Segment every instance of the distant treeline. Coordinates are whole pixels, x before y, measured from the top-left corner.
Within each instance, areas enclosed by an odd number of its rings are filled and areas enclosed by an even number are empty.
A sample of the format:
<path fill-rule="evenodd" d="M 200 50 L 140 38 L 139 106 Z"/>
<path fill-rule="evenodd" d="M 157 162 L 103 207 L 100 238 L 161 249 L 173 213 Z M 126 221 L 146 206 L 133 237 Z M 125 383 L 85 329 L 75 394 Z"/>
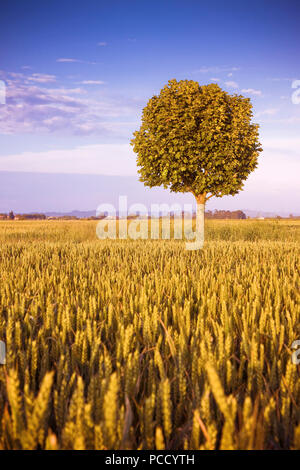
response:
<path fill-rule="evenodd" d="M 25 214 L 14 214 L 13 211 L 11 211 L 7 214 L 0 214 L 0 220 L 43 220 L 47 219 L 46 215 L 44 214 L 39 213 Z"/>
<path fill-rule="evenodd" d="M 0 213 L 0 220 L 79 220 L 83 219 L 88 220 L 98 220 L 103 218 L 106 216 L 100 216 L 96 217 L 92 216 L 91 217 L 81 218 L 74 216 L 70 215 L 52 216 L 46 216 L 48 215 L 42 213 L 20 214 L 14 214 L 12 210 L 8 213 Z"/>
<path fill-rule="evenodd" d="M 242 211 L 241 210 L 231 211 L 220 210 L 216 210 L 214 211 L 209 211 L 205 212 L 205 218 L 210 219 L 246 219 L 246 214 Z"/>
<path fill-rule="evenodd" d="M 106 217 L 112 218 L 109 214 L 105 213 L 95 216 L 83 217 L 79 217 L 71 215 L 67 215 L 51 216 L 41 213 L 21 214 L 15 214 L 12 210 L 8 213 L 0 213 L 0 220 L 100 220 Z M 246 219 L 247 217 L 243 211 L 239 210 L 234 211 L 218 210 L 213 211 L 205 211 L 205 219 Z M 141 216 L 138 212 L 135 214 L 128 214 L 127 217 L 128 220 L 135 219 L 140 217 L 144 218 L 148 216 Z M 300 216 L 293 216 L 291 213 L 289 216 L 290 219 L 300 219 Z M 265 217 L 269 218 L 286 219 L 287 217 L 274 216 L 276 217 Z M 172 212 L 169 214 L 172 219 L 177 216 Z M 166 217 L 166 214 L 159 214 L 158 217 Z M 125 218 L 117 215 L 115 217 L 116 219 Z M 182 211 L 182 216 L 189 215 L 190 218 L 192 214 L 184 214 Z M 191 217 L 196 218 L 196 213 L 193 213 Z M 147 219 L 151 219 L 150 215 Z"/>

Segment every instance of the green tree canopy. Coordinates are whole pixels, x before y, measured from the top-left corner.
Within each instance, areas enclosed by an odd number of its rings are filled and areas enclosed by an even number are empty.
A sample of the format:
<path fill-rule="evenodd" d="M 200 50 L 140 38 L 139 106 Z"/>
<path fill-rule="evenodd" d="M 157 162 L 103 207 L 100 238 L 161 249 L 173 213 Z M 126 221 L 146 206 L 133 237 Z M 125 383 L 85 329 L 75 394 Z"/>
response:
<path fill-rule="evenodd" d="M 251 123 L 252 109 L 251 100 L 240 95 L 231 95 L 224 91 L 216 84 L 200 86 L 198 82 L 186 80 L 178 81 L 173 79 L 163 88 L 158 96 L 153 96 L 143 111 L 141 128 L 135 132 L 131 142 L 137 155 L 137 165 L 139 166 L 140 180 L 150 187 L 162 185 L 174 192 L 191 192 L 197 197 L 201 195 L 207 198 L 212 196 L 235 195 L 243 186 L 243 182 L 256 167 L 261 146 L 258 140 L 258 125 Z"/>

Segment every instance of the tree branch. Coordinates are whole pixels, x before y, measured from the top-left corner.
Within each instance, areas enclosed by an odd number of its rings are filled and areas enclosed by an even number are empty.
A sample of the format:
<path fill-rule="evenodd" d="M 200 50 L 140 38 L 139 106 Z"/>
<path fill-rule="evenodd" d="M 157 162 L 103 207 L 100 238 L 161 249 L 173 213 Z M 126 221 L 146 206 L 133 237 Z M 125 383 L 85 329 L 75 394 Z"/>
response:
<path fill-rule="evenodd" d="M 209 195 L 211 196 L 206 197 L 206 201 L 210 199 L 212 197 L 216 195 L 214 194 Z"/>

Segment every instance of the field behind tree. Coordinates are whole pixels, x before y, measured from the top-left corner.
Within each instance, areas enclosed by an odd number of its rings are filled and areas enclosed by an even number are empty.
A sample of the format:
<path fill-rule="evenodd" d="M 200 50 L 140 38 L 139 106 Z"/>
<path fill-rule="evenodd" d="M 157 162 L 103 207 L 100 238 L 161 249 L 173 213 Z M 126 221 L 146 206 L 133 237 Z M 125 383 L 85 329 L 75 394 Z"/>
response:
<path fill-rule="evenodd" d="M 203 251 L 186 251 L 184 242 L 179 240 L 97 240 L 95 221 L 0 221 L 0 339 L 7 344 L 6 365 L 0 365 L 0 449 L 300 449 L 300 366 L 292 363 L 292 343 L 300 338 L 300 280 L 299 275 L 300 243 L 300 220 L 260 221 L 208 221 L 206 225 L 206 243 Z"/>

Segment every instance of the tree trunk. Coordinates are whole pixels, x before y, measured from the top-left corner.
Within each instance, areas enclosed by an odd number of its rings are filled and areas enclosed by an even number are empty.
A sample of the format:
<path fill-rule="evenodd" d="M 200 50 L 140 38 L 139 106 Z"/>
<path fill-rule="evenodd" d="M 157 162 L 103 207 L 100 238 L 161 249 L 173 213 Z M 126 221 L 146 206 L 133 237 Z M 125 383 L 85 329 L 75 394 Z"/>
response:
<path fill-rule="evenodd" d="M 204 245 L 204 226 L 205 206 L 205 195 L 200 195 L 200 196 L 196 198 L 197 203 L 196 224 L 197 240 L 199 240 L 200 248 L 202 249 Z"/>
<path fill-rule="evenodd" d="M 205 194 L 200 194 L 202 195 L 196 196 L 195 195 L 197 204 L 196 219 L 196 233 L 195 231 L 196 238 L 194 242 L 191 242 L 186 244 L 186 248 L 190 250 L 195 250 L 202 249 L 204 245 L 204 226 L 205 204 Z"/>

